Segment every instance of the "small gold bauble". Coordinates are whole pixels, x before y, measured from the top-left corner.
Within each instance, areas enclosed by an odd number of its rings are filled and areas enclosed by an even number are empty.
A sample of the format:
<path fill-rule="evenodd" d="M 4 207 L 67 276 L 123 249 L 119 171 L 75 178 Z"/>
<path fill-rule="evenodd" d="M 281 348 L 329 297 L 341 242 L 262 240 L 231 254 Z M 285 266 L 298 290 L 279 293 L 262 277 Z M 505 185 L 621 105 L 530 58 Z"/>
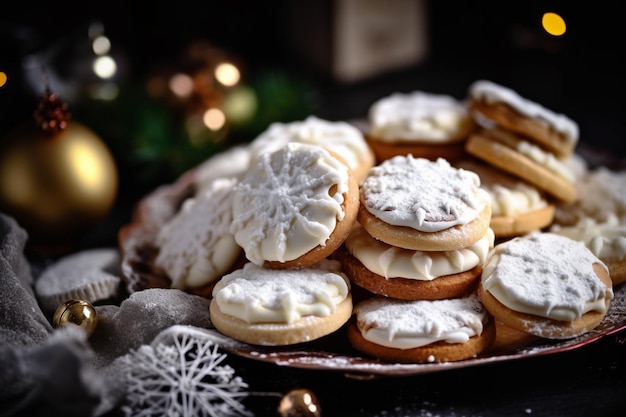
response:
<path fill-rule="evenodd" d="M 85 331 L 87 337 L 92 335 L 97 325 L 98 319 L 96 310 L 89 302 L 82 300 L 71 299 L 60 305 L 56 310 L 53 317 L 53 326 L 57 328 L 64 325 L 73 324 L 78 326 Z"/>
<path fill-rule="evenodd" d="M 113 206 L 118 190 L 118 172 L 114 158 L 105 143 L 92 130 L 77 122 L 70 121 L 65 129 L 53 134 L 47 134 L 33 123 L 20 126 L 0 140 L 0 210 L 14 217 L 29 234 L 31 240 L 52 242 L 72 237 L 83 232 L 105 217 Z"/>
<path fill-rule="evenodd" d="M 317 398 L 314 393 L 306 389 L 294 389 L 289 392 L 282 398 L 278 408 L 279 415 L 282 417 L 321 417 L 321 410 Z"/>

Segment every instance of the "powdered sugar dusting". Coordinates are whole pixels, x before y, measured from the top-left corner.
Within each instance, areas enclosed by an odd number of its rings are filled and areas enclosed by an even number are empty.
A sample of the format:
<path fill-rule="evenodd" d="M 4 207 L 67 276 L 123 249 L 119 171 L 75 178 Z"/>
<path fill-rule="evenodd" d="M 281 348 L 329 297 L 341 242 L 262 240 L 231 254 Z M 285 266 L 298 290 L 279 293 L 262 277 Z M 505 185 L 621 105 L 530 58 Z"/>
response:
<path fill-rule="evenodd" d="M 362 204 L 373 214 L 380 219 L 392 225 L 405 226 L 426 232 L 434 232 L 446 229 L 457 225 L 466 224 L 477 218 L 479 214 L 490 201 L 488 194 L 480 188 L 480 178 L 476 173 L 451 166 L 447 160 L 440 158 L 434 161 L 423 158 L 415 158 L 411 155 L 393 157 L 372 168 L 360 187 Z"/>
<path fill-rule="evenodd" d="M 597 276 L 593 269 L 593 263 L 603 263 L 581 243 L 566 237 L 550 233 L 535 232 L 526 236 L 508 241 L 497 246 L 483 273 L 483 286 L 501 302 L 514 310 L 555 319 L 568 321 L 579 317 L 591 310 L 605 311 L 605 299 L 612 297 L 612 289 L 607 287 Z"/>

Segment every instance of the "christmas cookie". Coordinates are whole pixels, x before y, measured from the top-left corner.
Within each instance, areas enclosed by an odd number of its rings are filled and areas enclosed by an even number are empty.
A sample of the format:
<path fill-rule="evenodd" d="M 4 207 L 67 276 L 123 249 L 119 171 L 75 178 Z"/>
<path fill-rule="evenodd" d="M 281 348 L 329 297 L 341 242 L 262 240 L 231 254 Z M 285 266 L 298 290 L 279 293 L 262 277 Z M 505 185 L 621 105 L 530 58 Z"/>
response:
<path fill-rule="evenodd" d="M 552 154 L 531 143 L 507 131 L 497 128 L 481 130 L 472 134 L 466 142 L 466 149 L 468 153 L 489 164 L 527 182 L 540 189 L 562 202 L 573 202 L 577 196 L 577 191 L 574 181 L 574 176 L 565 163 L 557 158 Z"/>
<path fill-rule="evenodd" d="M 504 129 L 523 136 L 527 140 L 560 158 L 568 157 L 572 154 L 579 139 L 579 129 L 577 124 L 567 116 L 556 113 L 531 100 L 524 98 L 511 89 L 487 80 L 478 80 L 470 85 L 469 90 L 468 104 L 471 111 L 481 117 L 489 120 Z"/>
<path fill-rule="evenodd" d="M 63 303 L 71 299 L 83 300 L 92 303 L 109 299 L 118 295 L 121 282 L 119 273 L 120 265 L 120 257 L 117 249 L 109 248 L 95 248 L 73 253 L 60 258 L 45 268 L 36 280 L 34 290 L 40 305 L 46 313 L 53 312 Z"/>
<path fill-rule="evenodd" d="M 373 237 L 390 245 L 407 249 L 429 251 L 454 250 L 468 247 L 486 235 L 489 226 L 491 211 L 489 196 L 480 186 L 480 177 L 471 171 L 454 168 L 447 160 L 440 158 L 435 161 L 406 155 L 393 157 L 372 168 L 360 186 L 360 206 L 357 220 Z"/>
<path fill-rule="evenodd" d="M 352 300 L 349 281 L 341 271 L 338 261 L 324 260 L 312 267 L 272 270 L 249 262 L 242 268 L 224 276 L 214 287 L 210 308 L 211 321 L 221 333 L 234 339 L 252 344 L 273 346 L 297 344 L 314 340 L 330 334 L 342 327 L 349 319 L 352 313 Z"/>
<path fill-rule="evenodd" d="M 203 186 L 194 196 L 185 200 L 180 209 L 170 220 L 163 225 L 157 236 L 158 253 L 155 259 L 155 264 L 164 270 L 171 280 L 171 287 L 183 290 L 195 289 L 210 285 L 233 267 L 242 252 L 241 248 L 236 242 L 230 230 L 232 218 L 232 192 L 237 180 L 232 178 L 229 179 L 217 179 Z"/>
<path fill-rule="evenodd" d="M 244 249 L 247 259 L 256 264 L 274 268 L 280 268 L 309 266 L 327 257 L 345 241 L 356 220 L 359 205 L 358 184 L 355 175 L 337 155 L 317 145 L 291 142 L 275 151 L 263 153 L 233 190 L 233 220 L 230 229 L 237 243 Z"/>
<path fill-rule="evenodd" d="M 540 230 L 552 224 L 554 218 L 555 206 L 545 198 L 545 193 L 527 182 L 512 176 L 503 171 L 481 162 L 468 159 L 455 164 L 455 166 L 470 170 L 478 174 L 481 180 L 481 187 L 487 191 L 491 198 L 491 208 L 492 214 L 490 224 L 497 238 L 507 238 L 515 236 L 519 236 L 534 230 Z"/>
<path fill-rule="evenodd" d="M 351 344 L 356 350 L 385 361 L 405 363 L 437 363 L 461 360 L 476 356 L 487 349 L 495 341 L 495 326 L 493 318 L 484 308 L 475 293 L 465 297 L 442 300 L 428 300 L 408 301 L 376 296 L 359 302 L 354 308 L 354 317 L 348 324 L 348 337 Z"/>
<path fill-rule="evenodd" d="M 607 266 L 582 243 L 563 236 L 551 233 L 533 232 L 522 237 L 517 237 L 495 246 L 485 265 L 477 292 L 484 306 L 495 318 L 511 328 L 536 336 L 552 339 L 563 339 L 575 337 L 586 333 L 598 326 L 605 316 L 613 296 L 612 283 Z"/>
<path fill-rule="evenodd" d="M 253 163 L 261 153 L 279 149 L 289 142 L 307 143 L 322 146 L 341 156 L 355 174 L 357 181 L 364 177 L 368 169 L 374 165 L 375 159 L 373 152 L 365 140 L 362 132 L 355 126 L 343 121 L 329 121 L 313 116 L 309 116 L 305 120 L 286 123 L 274 122 L 263 132 L 252 141 L 249 146 Z"/>
<path fill-rule="evenodd" d="M 409 93 L 397 93 L 381 98 L 370 107 L 368 115 L 368 124 L 366 136 L 368 142 L 374 151 L 379 162 L 397 155 L 404 155 L 411 154 L 416 157 L 422 157 L 433 160 L 442 157 L 448 160 L 456 160 L 464 155 L 463 142 L 476 125 L 464 103 L 449 95 L 435 94 L 419 91 Z"/>
<path fill-rule="evenodd" d="M 549 230 L 553 233 L 569 237 L 574 240 L 582 242 L 590 251 L 607 265 L 613 285 L 616 285 L 626 281 L 626 226 L 619 223 L 616 216 L 612 215 L 604 222 L 598 222 L 591 218 L 582 219 L 578 224 L 571 226 L 563 226 L 555 225 Z"/>
<path fill-rule="evenodd" d="M 239 179 L 244 175 L 250 165 L 251 153 L 248 146 L 238 145 L 213 155 L 197 166 L 194 170 L 193 182 L 197 193 L 201 193 L 205 187 L 212 188 L 214 180 L 225 178 L 234 178 Z"/>
<path fill-rule="evenodd" d="M 453 298 L 465 295 L 475 290 L 482 270 L 482 266 L 494 244 L 494 235 L 491 229 L 475 243 L 461 249 L 445 251 L 419 251 L 394 247 L 372 237 L 358 224 L 340 249 L 332 256 L 342 263 L 343 270 L 350 279 L 352 283 L 373 293 L 394 298 L 408 300 Z"/>

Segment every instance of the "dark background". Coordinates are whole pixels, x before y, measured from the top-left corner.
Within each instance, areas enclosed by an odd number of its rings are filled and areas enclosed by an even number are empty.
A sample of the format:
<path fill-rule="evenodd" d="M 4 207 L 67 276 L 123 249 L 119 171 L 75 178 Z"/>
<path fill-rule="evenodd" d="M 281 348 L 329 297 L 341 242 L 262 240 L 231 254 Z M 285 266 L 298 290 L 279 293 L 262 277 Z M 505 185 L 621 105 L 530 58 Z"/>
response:
<path fill-rule="evenodd" d="M 198 2 L 186 0 L 146 3 L 112 0 L 103 3 L 13 2 L 0 15 L 0 71 L 7 73 L 8 81 L 0 90 L 0 139 L 18 124 L 31 120 L 33 111 L 42 92 L 32 88 L 32 79 L 40 76 L 41 68 L 25 65 L 29 57 L 54 55 L 53 68 L 65 83 L 77 82 L 76 63 L 85 52 L 79 50 L 91 22 L 102 22 L 105 33 L 110 39 L 128 90 L 139 86 L 155 68 L 179 65 L 186 47 L 196 40 L 204 40 L 237 58 L 244 80 L 263 71 L 282 71 L 308 87 L 293 94 L 311 94 L 310 107 L 298 109 L 333 121 L 364 118 L 370 105 L 376 100 L 391 93 L 421 90 L 464 98 L 471 83 L 478 79 L 489 79 L 516 90 L 521 95 L 575 120 L 580 126 L 580 143 L 621 162 L 626 154 L 624 43 L 626 36 L 622 28 L 618 3 L 606 1 L 584 2 L 562 1 L 423 1 L 427 54 L 415 65 L 393 68 L 370 77 L 351 82 L 339 81 L 328 69 L 338 33 L 332 30 L 332 20 L 339 0 L 275 0 L 267 2 L 239 0 Z M 115 241 L 115 229 L 129 219 L 131 208 L 137 200 L 160 184 L 172 181 L 193 161 L 169 171 L 158 158 L 139 166 L 126 166 L 120 161 L 120 200 L 112 216 L 93 244 Z M 106 115 L 101 121 L 105 126 L 91 125 L 113 149 L 119 159 L 132 153 L 130 142 L 123 134 L 113 137 L 106 130 Z M 568 30 L 564 36 L 554 37 L 541 29 L 541 15 L 547 11 L 555 11 L 565 18 Z M 243 140 L 249 140 L 272 119 L 270 110 L 262 124 L 247 132 Z M 130 103 L 122 110 L 127 116 L 147 110 L 141 105 Z M 286 86 L 272 97 L 268 109 L 289 94 Z M 84 112 L 79 103 L 69 101 L 72 116 L 79 119 Z M 276 121 L 286 121 L 295 115 L 276 114 Z M 157 148 L 163 154 L 177 151 L 173 146 Z M 320 51 L 327 56 L 326 62 L 318 60 Z M 137 182 L 142 175 L 151 181 Z M 318 45 L 316 51 L 309 49 L 310 44 Z"/>

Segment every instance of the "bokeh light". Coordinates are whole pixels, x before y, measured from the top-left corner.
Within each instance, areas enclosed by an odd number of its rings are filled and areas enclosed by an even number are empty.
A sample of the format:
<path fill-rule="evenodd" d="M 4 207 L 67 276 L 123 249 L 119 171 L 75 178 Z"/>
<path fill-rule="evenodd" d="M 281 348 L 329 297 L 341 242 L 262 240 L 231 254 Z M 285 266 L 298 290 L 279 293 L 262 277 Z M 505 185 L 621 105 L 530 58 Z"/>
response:
<path fill-rule="evenodd" d="M 566 25 L 564 20 L 561 16 L 556 13 L 552 12 L 545 12 L 542 17 L 542 25 L 545 31 L 554 36 L 562 36 L 566 31 Z"/>
<path fill-rule="evenodd" d="M 92 49 L 96 55 L 104 55 L 108 54 L 111 48 L 111 43 L 109 39 L 105 36 L 97 36 L 92 42 Z"/>
<path fill-rule="evenodd" d="M 117 65 L 114 59 L 107 55 L 105 56 L 101 56 L 95 59 L 93 65 L 93 70 L 96 75 L 102 79 L 107 79 L 112 78 L 116 74 L 117 70 Z"/>
<path fill-rule="evenodd" d="M 210 130 L 215 131 L 219 130 L 224 126 L 225 122 L 225 116 L 223 112 L 219 109 L 215 108 L 211 108 L 206 111 L 203 115 L 203 122 Z"/>
<path fill-rule="evenodd" d="M 6 83 L 7 81 L 7 77 L 6 73 L 0 71 L 0 87 L 3 87 Z"/>
<path fill-rule="evenodd" d="M 176 96 L 181 97 L 187 97 L 191 95 L 193 91 L 194 87 L 194 83 L 192 78 L 188 75 L 183 73 L 179 73 L 172 76 L 169 81 L 169 88 Z"/>
<path fill-rule="evenodd" d="M 215 77 L 222 85 L 230 87 L 235 85 L 239 82 L 240 78 L 240 73 L 237 67 L 230 63 L 226 62 L 218 65 L 215 69 Z"/>

